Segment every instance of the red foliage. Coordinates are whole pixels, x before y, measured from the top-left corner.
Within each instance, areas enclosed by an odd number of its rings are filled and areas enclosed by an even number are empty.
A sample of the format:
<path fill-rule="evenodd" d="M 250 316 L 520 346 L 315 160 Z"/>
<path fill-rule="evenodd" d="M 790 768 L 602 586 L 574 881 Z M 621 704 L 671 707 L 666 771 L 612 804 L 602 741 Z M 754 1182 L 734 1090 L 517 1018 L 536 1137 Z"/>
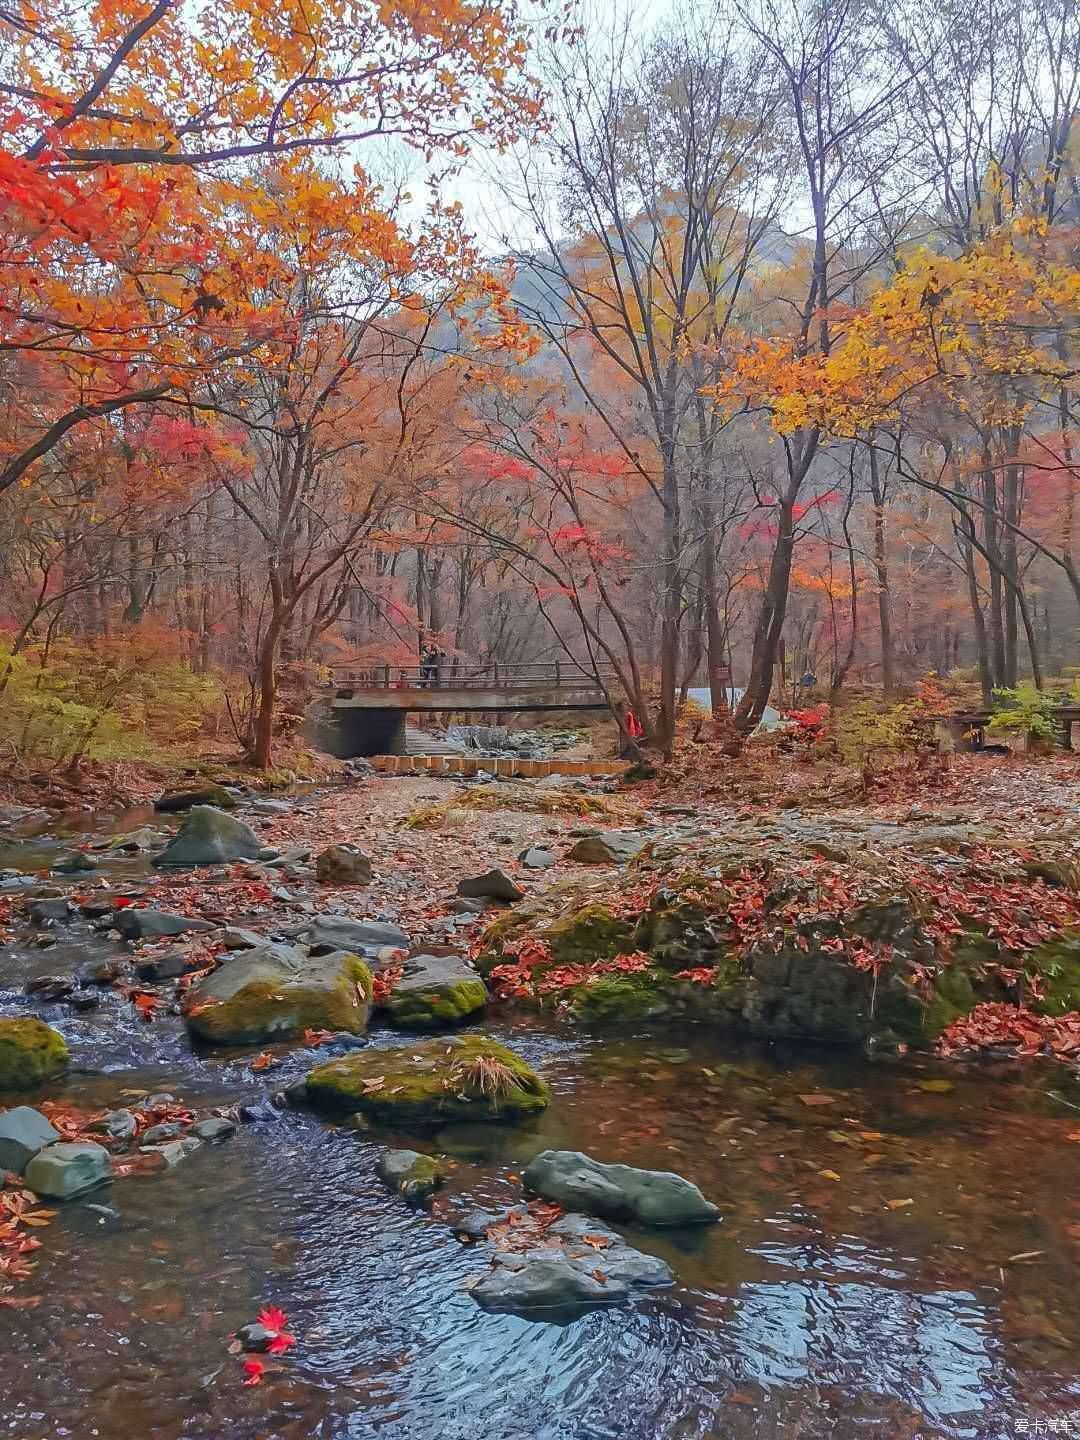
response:
<path fill-rule="evenodd" d="M 1001 1003 L 984 1003 L 951 1024 L 941 1038 L 940 1047 L 943 1054 L 994 1047 L 1007 1047 L 1022 1056 L 1050 1055 L 1059 1058 L 1074 1057 L 1080 1050 L 1080 1013 L 1071 1012 L 1059 1017 L 1039 1015 L 1024 1007 Z"/>

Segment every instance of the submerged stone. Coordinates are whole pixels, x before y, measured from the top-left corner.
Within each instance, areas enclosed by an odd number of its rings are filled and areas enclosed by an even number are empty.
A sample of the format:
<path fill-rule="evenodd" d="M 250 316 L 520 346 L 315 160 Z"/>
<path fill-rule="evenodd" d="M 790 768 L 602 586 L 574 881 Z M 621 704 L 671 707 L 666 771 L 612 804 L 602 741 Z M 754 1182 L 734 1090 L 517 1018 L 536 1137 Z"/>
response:
<path fill-rule="evenodd" d="M 716 1220 L 720 1212 L 693 1183 L 674 1173 L 646 1170 L 619 1164 L 603 1164 L 580 1152 L 548 1150 L 538 1155 L 524 1171 L 524 1183 L 536 1193 L 567 1208 L 581 1210 L 613 1218 L 630 1218 L 650 1225 L 667 1226 L 704 1223 Z"/>
<path fill-rule="evenodd" d="M 547 1086 L 525 1061 L 508 1048 L 483 1035 L 455 1036 L 391 1049 L 366 1049 L 317 1067 L 307 1075 L 307 1100 L 315 1109 L 344 1116 L 358 1112 L 377 1120 L 404 1124 L 439 1125 L 453 1119 L 500 1121 L 517 1119 L 544 1109 L 551 1097 Z"/>
<path fill-rule="evenodd" d="M 62 856 L 53 864 L 52 869 L 57 874 L 71 875 L 95 871 L 99 866 L 99 862 L 92 856 L 80 851 L 72 851 Z"/>
<path fill-rule="evenodd" d="M 379 1177 L 393 1189 L 408 1199 L 419 1199 L 431 1194 L 443 1183 L 445 1172 L 443 1167 L 432 1157 L 410 1150 L 395 1150 L 387 1152 L 380 1157 L 377 1166 Z"/>
<path fill-rule="evenodd" d="M 183 1012 L 189 1029 L 196 1037 L 214 1044 L 251 1044 L 296 1036 L 309 1028 L 360 1034 L 368 1023 L 373 980 L 368 967 L 357 955 L 343 951 L 317 957 L 284 945 L 267 944 L 228 958 L 219 969 L 191 989 Z"/>
<path fill-rule="evenodd" d="M 23 1090 L 41 1085 L 61 1074 L 68 1064 L 68 1049 L 63 1036 L 36 1017 L 0 1018 L 0 1092 Z"/>
<path fill-rule="evenodd" d="M 534 1312 L 575 1312 L 601 1305 L 624 1304 L 638 1291 L 672 1284 L 675 1276 L 664 1261 L 629 1247 L 620 1236 L 590 1215 L 568 1214 L 547 1229 L 539 1245 L 522 1253 L 495 1251 L 492 1270 L 471 1289 L 474 1300 L 487 1309 L 517 1313 L 527 1317 Z M 454 1227 L 457 1234 L 470 1233 L 466 1227 L 472 1222 L 474 1238 L 485 1239 L 492 1225 L 506 1217 L 477 1215 Z"/>

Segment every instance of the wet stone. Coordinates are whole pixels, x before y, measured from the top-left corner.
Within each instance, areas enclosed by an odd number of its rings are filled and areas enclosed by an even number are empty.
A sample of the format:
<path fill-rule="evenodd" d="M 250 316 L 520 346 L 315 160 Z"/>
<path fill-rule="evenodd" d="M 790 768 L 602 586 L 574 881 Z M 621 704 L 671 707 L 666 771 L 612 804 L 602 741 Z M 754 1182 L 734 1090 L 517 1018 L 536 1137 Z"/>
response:
<path fill-rule="evenodd" d="M 37 899 L 31 902 L 28 908 L 28 915 L 34 924 L 64 923 L 71 920 L 74 915 L 73 909 L 66 897 Z"/>
<path fill-rule="evenodd" d="M 224 1140 L 235 1134 L 238 1128 L 235 1122 L 225 1117 L 209 1117 L 195 1123 L 191 1128 L 191 1133 L 200 1140 L 207 1143 L 216 1143 Z"/>
<path fill-rule="evenodd" d="M 93 1190 L 111 1179 L 111 1164 L 108 1150 L 94 1142 L 60 1142 L 41 1150 L 28 1164 L 25 1174 L 26 1185 L 40 1196 L 61 1200 L 70 1199 Z"/>
<path fill-rule="evenodd" d="M 190 932 L 201 932 L 213 928 L 209 922 L 196 917 L 165 912 L 150 908 L 129 907 L 121 910 L 116 916 L 115 927 L 125 939 L 161 938 L 181 935 Z"/>
<path fill-rule="evenodd" d="M 135 1115 L 128 1109 L 111 1110 L 90 1126 L 92 1130 L 106 1135 L 114 1140 L 125 1141 L 133 1139 L 138 1132 L 138 1122 Z"/>
<path fill-rule="evenodd" d="M 34 977 L 27 981 L 24 992 L 44 1002 L 53 1002 L 63 999 L 72 994 L 76 983 L 72 975 L 45 975 Z"/>
<path fill-rule="evenodd" d="M 53 865 L 52 870 L 58 874 L 77 874 L 95 871 L 100 863 L 93 857 L 77 850 L 60 857 Z"/>
<path fill-rule="evenodd" d="M 410 1150 L 387 1151 L 378 1161 L 377 1173 L 386 1184 L 408 1199 L 419 1199 L 430 1195 L 443 1183 L 445 1172 L 439 1162 L 432 1157 Z"/>
<path fill-rule="evenodd" d="M 716 1220 L 720 1213 L 717 1207 L 705 1199 L 698 1187 L 677 1174 L 596 1161 L 581 1152 L 548 1150 L 538 1155 L 524 1171 L 524 1182 L 532 1191 L 567 1208 L 579 1209 L 614 1218 L 631 1218 L 645 1224 L 664 1226 L 705 1223 Z"/>
<path fill-rule="evenodd" d="M 0 1115 L 0 1172 L 7 1171 L 21 1175 L 34 1156 L 46 1147 L 60 1140 L 60 1135 L 45 1115 L 30 1106 L 18 1106 Z"/>
<path fill-rule="evenodd" d="M 168 1168 L 172 1168 L 200 1148 L 202 1142 L 194 1136 L 185 1136 L 156 1144 L 143 1144 L 139 1147 L 140 1153 L 150 1155 L 160 1155 Z"/>
<path fill-rule="evenodd" d="M 277 1336 L 279 1332 L 256 1322 L 240 1327 L 235 1333 L 235 1337 L 240 1343 L 243 1350 L 249 1353 L 266 1353 Z"/>
<path fill-rule="evenodd" d="M 164 1122 L 148 1128 L 143 1136 L 144 1144 L 149 1145 L 154 1145 L 177 1138 L 182 1134 L 182 1128 L 177 1122 Z"/>

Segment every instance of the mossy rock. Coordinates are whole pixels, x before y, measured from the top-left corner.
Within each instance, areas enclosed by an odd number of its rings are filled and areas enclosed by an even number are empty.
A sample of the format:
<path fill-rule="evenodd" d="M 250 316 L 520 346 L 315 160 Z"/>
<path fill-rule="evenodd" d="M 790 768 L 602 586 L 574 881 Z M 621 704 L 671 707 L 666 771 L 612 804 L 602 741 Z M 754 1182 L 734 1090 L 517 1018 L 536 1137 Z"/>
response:
<path fill-rule="evenodd" d="M 419 1030 L 437 1029 L 461 1024 L 475 1017 L 485 1007 L 488 997 L 486 988 L 480 977 L 463 979 L 423 989 L 392 994 L 386 1006 L 389 1021 L 398 1028 Z"/>
<path fill-rule="evenodd" d="M 588 963 L 600 959 L 609 959 L 632 948 L 634 929 L 629 921 L 616 917 L 610 908 L 602 903 L 594 902 L 582 906 L 547 927 L 541 934 L 557 964 Z"/>
<path fill-rule="evenodd" d="M 0 1092 L 19 1091 L 37 1087 L 59 1076 L 68 1064 L 68 1048 L 63 1036 L 35 1016 L 22 1018 L 0 1018 Z"/>
<path fill-rule="evenodd" d="M 308 1028 L 361 1034 L 368 1022 L 373 985 L 371 971 L 360 957 L 343 951 L 316 957 L 282 945 L 267 945 L 235 956 L 191 990 L 185 1006 L 185 1020 L 192 1034 L 209 1044 L 228 1045 L 256 1044 L 299 1036 Z"/>
<path fill-rule="evenodd" d="M 540 1111 L 548 1105 L 551 1091 L 530 1066 L 510 1049 L 483 1035 L 453 1037 L 390 1049 L 368 1049 L 352 1053 L 317 1067 L 307 1076 L 306 1093 L 309 1103 L 320 1112 L 341 1116 L 359 1113 L 375 1121 L 406 1126 L 442 1124 L 449 1120 L 512 1121 Z M 499 1072 L 486 1083 L 474 1067 L 482 1060 L 495 1061 Z"/>
<path fill-rule="evenodd" d="M 1065 932 L 1035 948 L 1027 957 L 1026 970 L 1037 978 L 1041 996 L 1038 1000 L 1029 998 L 1031 1008 L 1042 1014 L 1056 1017 L 1072 1011 L 1080 1010 L 1080 933 Z"/>
<path fill-rule="evenodd" d="M 671 1012 L 670 1000 L 662 988 L 666 976 L 652 971 L 623 976 L 603 976 L 579 987 L 570 1006 L 572 1017 L 585 1024 L 599 1026 L 626 1024 L 662 1018 Z"/>
<path fill-rule="evenodd" d="M 718 932 L 725 919 L 718 896 L 715 910 L 702 899 L 685 897 L 673 892 L 662 892 L 652 906 L 641 917 L 636 927 L 632 948 L 647 951 L 656 962 L 672 971 L 714 964 L 724 951 L 724 943 Z"/>
<path fill-rule="evenodd" d="M 527 931 L 536 919 L 535 914 L 522 910 L 501 915 L 485 927 L 481 935 L 482 947 L 476 957 L 476 965 L 481 974 L 486 976 L 495 966 L 505 963 L 504 945 Z"/>

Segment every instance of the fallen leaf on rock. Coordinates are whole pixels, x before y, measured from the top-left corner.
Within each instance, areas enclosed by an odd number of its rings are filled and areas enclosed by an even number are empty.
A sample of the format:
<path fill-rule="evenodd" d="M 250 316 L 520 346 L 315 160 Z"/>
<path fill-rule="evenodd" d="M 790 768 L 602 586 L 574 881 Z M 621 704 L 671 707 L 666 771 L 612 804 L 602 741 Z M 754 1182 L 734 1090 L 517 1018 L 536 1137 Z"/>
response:
<path fill-rule="evenodd" d="M 836 1097 L 818 1092 L 820 1093 L 815 1093 L 799 1094 L 798 1098 L 805 1105 L 809 1107 L 814 1107 L 830 1105 L 836 1103 Z"/>
<path fill-rule="evenodd" d="M 913 1198 L 909 1198 L 893 1199 L 886 1201 L 887 1207 L 894 1210 L 904 1208 L 914 1204 Z"/>
<path fill-rule="evenodd" d="M 917 1088 L 926 1093 L 935 1094 L 946 1094 L 952 1092 L 955 1088 L 955 1084 L 952 1080 L 944 1079 L 925 1079 L 917 1082 Z"/>
<path fill-rule="evenodd" d="M 260 1384 L 266 1368 L 263 1362 L 255 1358 L 248 1358 L 243 1363 L 245 1378 L 242 1383 L 246 1387 L 252 1387 Z"/>
<path fill-rule="evenodd" d="M 250 1068 L 252 1071 L 261 1072 L 273 1066 L 276 1062 L 275 1057 L 269 1052 L 264 1051 L 251 1061 Z"/>
<path fill-rule="evenodd" d="M 823 1178 L 836 1182 L 840 1182 L 841 1176 L 833 1170 L 829 1169 L 822 1169 L 817 1171 L 817 1174 Z"/>

